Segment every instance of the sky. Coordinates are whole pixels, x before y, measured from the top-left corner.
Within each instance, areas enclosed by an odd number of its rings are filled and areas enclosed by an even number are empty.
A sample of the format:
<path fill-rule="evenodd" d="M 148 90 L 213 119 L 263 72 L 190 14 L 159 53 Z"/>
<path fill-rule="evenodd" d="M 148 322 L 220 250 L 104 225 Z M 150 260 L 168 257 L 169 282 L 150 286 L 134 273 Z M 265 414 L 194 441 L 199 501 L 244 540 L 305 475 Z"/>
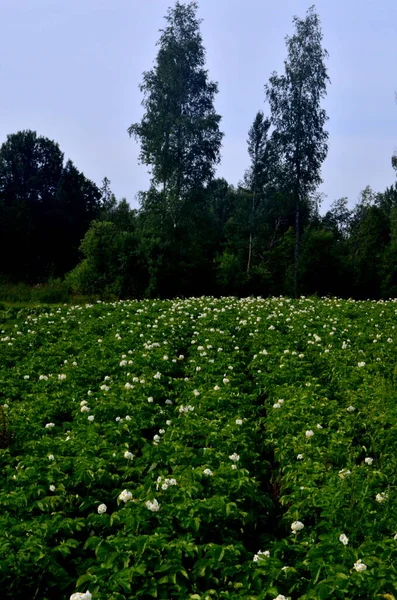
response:
<path fill-rule="evenodd" d="M 285 36 L 294 33 L 293 16 L 303 17 L 313 2 L 320 17 L 323 33 L 323 45 L 330 54 L 326 64 L 331 81 L 323 106 L 328 113 L 329 151 L 322 170 L 323 183 L 319 189 L 324 195 L 322 213 L 336 199 L 347 196 L 351 207 L 357 202 L 361 191 L 368 185 L 380 192 L 396 181 L 390 158 L 397 148 L 397 4 L 396 0 L 244 0 L 199 0 L 198 16 L 202 19 L 201 29 L 210 79 L 218 82 L 219 88 L 214 107 L 222 117 L 221 129 L 224 133 L 221 162 L 215 174 L 236 186 L 250 164 L 246 144 L 248 131 L 258 110 L 269 113 L 263 88 L 273 71 L 283 73 L 286 56 Z M 67 159 L 99 186 L 105 175 L 111 182 L 111 188 L 119 200 L 124 196 L 133 207 L 138 207 L 137 193 L 148 188 L 150 178 L 147 166 L 138 163 L 139 144 L 128 136 L 127 128 L 143 116 L 142 95 L 139 89 L 143 73 L 153 67 L 157 51 L 156 46 L 168 7 L 174 4 L 173 0 L 0 0 L 0 144 L 10 134 L 28 128 L 57 142 Z"/>

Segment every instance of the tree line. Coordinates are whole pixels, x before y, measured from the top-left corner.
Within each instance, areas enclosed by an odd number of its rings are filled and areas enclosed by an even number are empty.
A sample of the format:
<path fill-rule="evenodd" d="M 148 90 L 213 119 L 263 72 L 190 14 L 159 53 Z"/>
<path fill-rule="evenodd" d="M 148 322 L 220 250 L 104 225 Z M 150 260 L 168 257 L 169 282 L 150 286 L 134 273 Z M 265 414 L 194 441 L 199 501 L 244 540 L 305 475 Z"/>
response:
<path fill-rule="evenodd" d="M 153 69 L 144 73 L 141 88 L 144 113 L 142 120 L 129 126 L 128 133 L 140 143 L 140 162 L 151 169 L 150 188 L 139 193 L 139 210 L 132 209 L 125 199 L 117 201 L 106 177 L 99 188 L 65 158 L 56 143 L 29 130 L 9 135 L 0 150 L 0 276 L 3 281 L 45 282 L 50 278 L 63 278 L 73 292 L 98 296 L 110 294 L 120 297 L 163 297 L 230 294 L 238 295 L 327 294 L 361 298 L 397 297 L 397 187 L 395 183 L 379 194 L 366 187 L 354 209 L 349 209 L 347 197 L 336 200 L 324 216 L 319 213 L 321 167 L 327 153 L 326 113 L 322 106 L 329 82 L 319 16 L 312 6 L 303 18 L 294 17 L 294 33 L 286 38 L 287 56 L 282 74 L 273 73 L 263 88 L 269 115 L 259 109 L 248 132 L 247 148 L 251 163 L 236 188 L 214 174 L 220 161 L 222 141 L 221 118 L 214 107 L 219 85 L 209 79 L 196 2 L 177 3 L 167 12 Z M 391 162 L 397 169 L 397 158 Z"/>

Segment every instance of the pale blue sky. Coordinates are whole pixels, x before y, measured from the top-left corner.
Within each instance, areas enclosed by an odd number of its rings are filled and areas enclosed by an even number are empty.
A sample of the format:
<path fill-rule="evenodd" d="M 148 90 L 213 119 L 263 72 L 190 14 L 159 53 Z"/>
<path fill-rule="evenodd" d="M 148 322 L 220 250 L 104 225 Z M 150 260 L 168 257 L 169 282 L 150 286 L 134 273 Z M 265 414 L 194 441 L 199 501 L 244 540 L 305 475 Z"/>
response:
<path fill-rule="evenodd" d="M 99 185 L 105 174 L 111 181 L 111 187 L 118 198 L 125 196 L 134 207 L 136 192 L 147 189 L 149 179 L 146 166 L 138 164 L 138 144 L 127 136 L 127 127 L 142 116 L 140 84 L 143 71 L 152 68 L 163 19 L 171 0 L 0 0 L 0 62 L 1 84 L 0 107 L 0 143 L 4 142 L 7 134 L 23 129 L 31 129 L 58 142 L 66 158 L 71 158 L 79 169 Z M 328 113 L 329 153 L 323 168 L 324 183 L 320 189 L 327 195 L 323 209 L 336 199 L 346 195 L 353 206 L 364 186 L 369 185 L 376 191 L 382 191 L 396 180 L 391 165 L 391 156 L 397 147 L 397 107 L 394 97 L 397 86 L 397 0 L 317 0 L 315 5 L 321 19 L 324 36 L 324 46 L 330 54 L 328 66 L 331 83 L 324 105 Z M 273 70 L 281 72 L 286 54 L 285 35 L 293 33 L 292 17 L 296 15 L 303 17 L 312 2 L 308 0 L 200 0 L 199 16 L 204 19 L 201 29 L 206 50 L 210 78 L 220 83 L 215 109 L 222 115 L 221 129 L 224 133 L 222 161 L 216 173 L 236 186 L 249 164 L 246 146 L 247 132 L 258 110 L 268 111 L 264 98 L 264 86 Z"/>

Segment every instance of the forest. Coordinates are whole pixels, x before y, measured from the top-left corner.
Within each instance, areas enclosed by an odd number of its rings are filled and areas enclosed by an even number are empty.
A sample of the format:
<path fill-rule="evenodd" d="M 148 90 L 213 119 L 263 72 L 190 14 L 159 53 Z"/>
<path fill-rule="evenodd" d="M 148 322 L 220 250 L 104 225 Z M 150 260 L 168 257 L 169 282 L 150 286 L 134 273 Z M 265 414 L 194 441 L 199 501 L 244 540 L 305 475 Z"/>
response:
<path fill-rule="evenodd" d="M 346 197 L 335 199 L 325 213 L 321 213 L 321 168 L 328 152 L 327 118 L 322 104 L 330 84 L 320 18 L 314 6 L 302 17 L 293 17 L 293 32 L 286 37 L 286 56 L 283 73 L 273 72 L 263 88 L 264 111 L 259 109 L 246 136 L 250 166 L 236 187 L 215 175 L 222 156 L 222 117 L 214 107 L 219 85 L 210 79 L 196 2 L 177 2 L 167 12 L 153 69 L 144 72 L 140 88 L 144 113 L 140 122 L 132 123 L 126 132 L 140 147 L 140 161 L 151 173 L 150 187 L 138 193 L 139 209 L 133 209 L 125 198 L 117 199 L 106 176 L 100 186 L 86 178 L 71 160 L 66 160 L 57 142 L 28 129 L 9 134 L 0 149 L 0 301 L 13 289 L 53 288 L 57 299 L 78 295 L 101 298 L 162 298 L 233 295 L 237 296 L 326 295 L 360 299 L 397 297 L 397 186 L 393 169 L 397 172 L 397 156 L 391 157 L 390 187 L 377 192 L 366 186 L 352 209 Z"/>

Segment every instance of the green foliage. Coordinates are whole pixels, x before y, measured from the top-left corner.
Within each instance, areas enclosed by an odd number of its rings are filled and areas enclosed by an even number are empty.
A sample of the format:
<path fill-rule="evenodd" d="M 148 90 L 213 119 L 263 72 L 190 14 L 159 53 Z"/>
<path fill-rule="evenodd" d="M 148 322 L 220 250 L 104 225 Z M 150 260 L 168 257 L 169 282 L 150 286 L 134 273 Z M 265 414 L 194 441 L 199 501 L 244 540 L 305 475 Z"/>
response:
<path fill-rule="evenodd" d="M 68 284 L 60 279 L 55 279 L 43 284 L 39 284 L 32 286 L 23 283 L 15 284 L 4 282 L 0 282 L 0 300 L 4 302 L 15 304 L 16 303 L 23 305 L 28 303 L 35 304 L 41 303 L 58 304 L 64 303 L 70 300 L 70 292 Z"/>
<path fill-rule="evenodd" d="M 177 3 L 167 11 L 153 68 L 143 74 L 142 86 L 144 115 L 139 123 L 132 124 L 128 132 L 140 142 L 140 161 L 151 168 L 151 188 L 139 193 L 140 210 L 132 210 L 125 198 L 117 202 L 106 176 L 99 189 L 68 160 L 64 166 L 64 156 L 56 143 L 29 130 L 10 135 L 0 149 L 0 299 L 5 303 L 57 303 L 87 299 L 167 298 L 225 294 L 263 296 L 299 293 L 362 298 L 385 298 L 397 296 L 397 185 L 392 185 L 380 194 L 366 187 L 356 207 L 351 210 L 346 197 L 333 202 L 324 217 L 319 216 L 317 187 L 321 181 L 321 165 L 327 153 L 326 113 L 321 106 L 329 81 L 319 16 L 312 6 L 303 19 L 294 17 L 295 32 L 286 38 L 287 52 L 284 74 L 273 73 L 264 89 L 271 113 L 267 116 L 259 110 L 248 133 L 249 168 L 237 189 L 223 179 L 213 179 L 221 148 L 220 116 L 214 108 L 218 85 L 209 80 L 197 2 Z"/>
<path fill-rule="evenodd" d="M 146 110 L 141 122 L 131 125 L 128 133 L 140 141 L 141 147 L 140 157 L 142 162 L 151 167 L 153 186 L 161 185 L 167 204 L 167 209 L 174 223 L 178 221 L 179 213 L 188 192 L 201 187 L 213 178 L 215 166 L 219 161 L 222 135 L 219 129 L 220 116 L 214 111 L 214 98 L 217 92 L 217 84 L 208 80 L 208 75 L 205 69 L 205 53 L 199 28 L 200 22 L 196 16 L 198 5 L 194 2 L 183 4 L 177 1 L 174 8 L 170 8 L 165 18 L 167 25 L 163 30 L 158 44 L 159 50 L 154 68 L 144 73 L 141 90 L 144 94 L 143 105 Z"/>
<path fill-rule="evenodd" d="M 319 17 L 312 6 L 308 11 L 305 19 L 293 18 L 297 33 L 287 38 L 288 58 L 285 62 L 285 74 L 279 75 L 273 73 L 265 87 L 266 95 L 271 111 L 271 123 L 273 127 L 271 142 L 273 149 L 273 157 L 277 160 L 276 175 L 278 187 L 289 195 L 294 206 L 295 218 L 295 295 L 298 295 L 299 279 L 299 249 L 301 225 L 301 212 L 304 207 L 308 208 L 310 196 L 321 182 L 320 170 L 328 149 L 327 143 L 328 133 L 323 129 L 328 116 L 320 104 L 326 93 L 326 86 L 329 79 L 324 62 L 328 54 L 322 47 L 322 36 Z"/>
<path fill-rule="evenodd" d="M 226 250 L 223 254 L 216 259 L 217 269 L 217 281 L 220 288 L 225 294 L 233 294 L 240 295 L 246 286 L 247 282 L 247 276 L 240 259 L 237 255 L 228 253 Z"/>
<path fill-rule="evenodd" d="M 136 243 L 133 231 L 121 231 L 113 221 L 93 221 L 79 248 L 85 258 L 67 275 L 67 282 L 75 293 L 89 295 L 102 296 L 114 295 L 118 297 L 125 295 L 137 295 L 134 286 L 134 275 L 133 270 L 136 259 Z"/>
<path fill-rule="evenodd" d="M 307 294 L 317 294 L 321 296 L 332 294 L 337 290 L 342 290 L 345 283 L 343 257 L 338 251 L 339 247 L 332 232 L 319 229 L 310 228 L 306 230 L 303 236 L 301 246 L 301 283 Z"/>
<path fill-rule="evenodd" d="M 396 489 L 396 355 L 394 335 L 395 302 L 362 302 L 300 298 L 245 299 L 213 297 L 171 301 L 134 301 L 0 310 L 0 461 L 2 472 L 0 527 L 0 585 L 4 599 L 41 598 L 67 600 L 74 592 L 90 590 L 93 600 L 142 598 L 275 600 L 280 594 L 288 598 L 353 600 L 397 596 Z"/>
<path fill-rule="evenodd" d="M 56 143 L 29 130 L 7 136 L 7 141 L 0 147 L 0 253 L 1 257 L 0 274 L 15 282 L 37 283 L 61 276 L 76 263 L 78 256 L 78 246 L 91 221 L 98 213 L 100 194 L 94 183 L 85 178 L 69 161 L 63 166 L 63 155 Z"/>

